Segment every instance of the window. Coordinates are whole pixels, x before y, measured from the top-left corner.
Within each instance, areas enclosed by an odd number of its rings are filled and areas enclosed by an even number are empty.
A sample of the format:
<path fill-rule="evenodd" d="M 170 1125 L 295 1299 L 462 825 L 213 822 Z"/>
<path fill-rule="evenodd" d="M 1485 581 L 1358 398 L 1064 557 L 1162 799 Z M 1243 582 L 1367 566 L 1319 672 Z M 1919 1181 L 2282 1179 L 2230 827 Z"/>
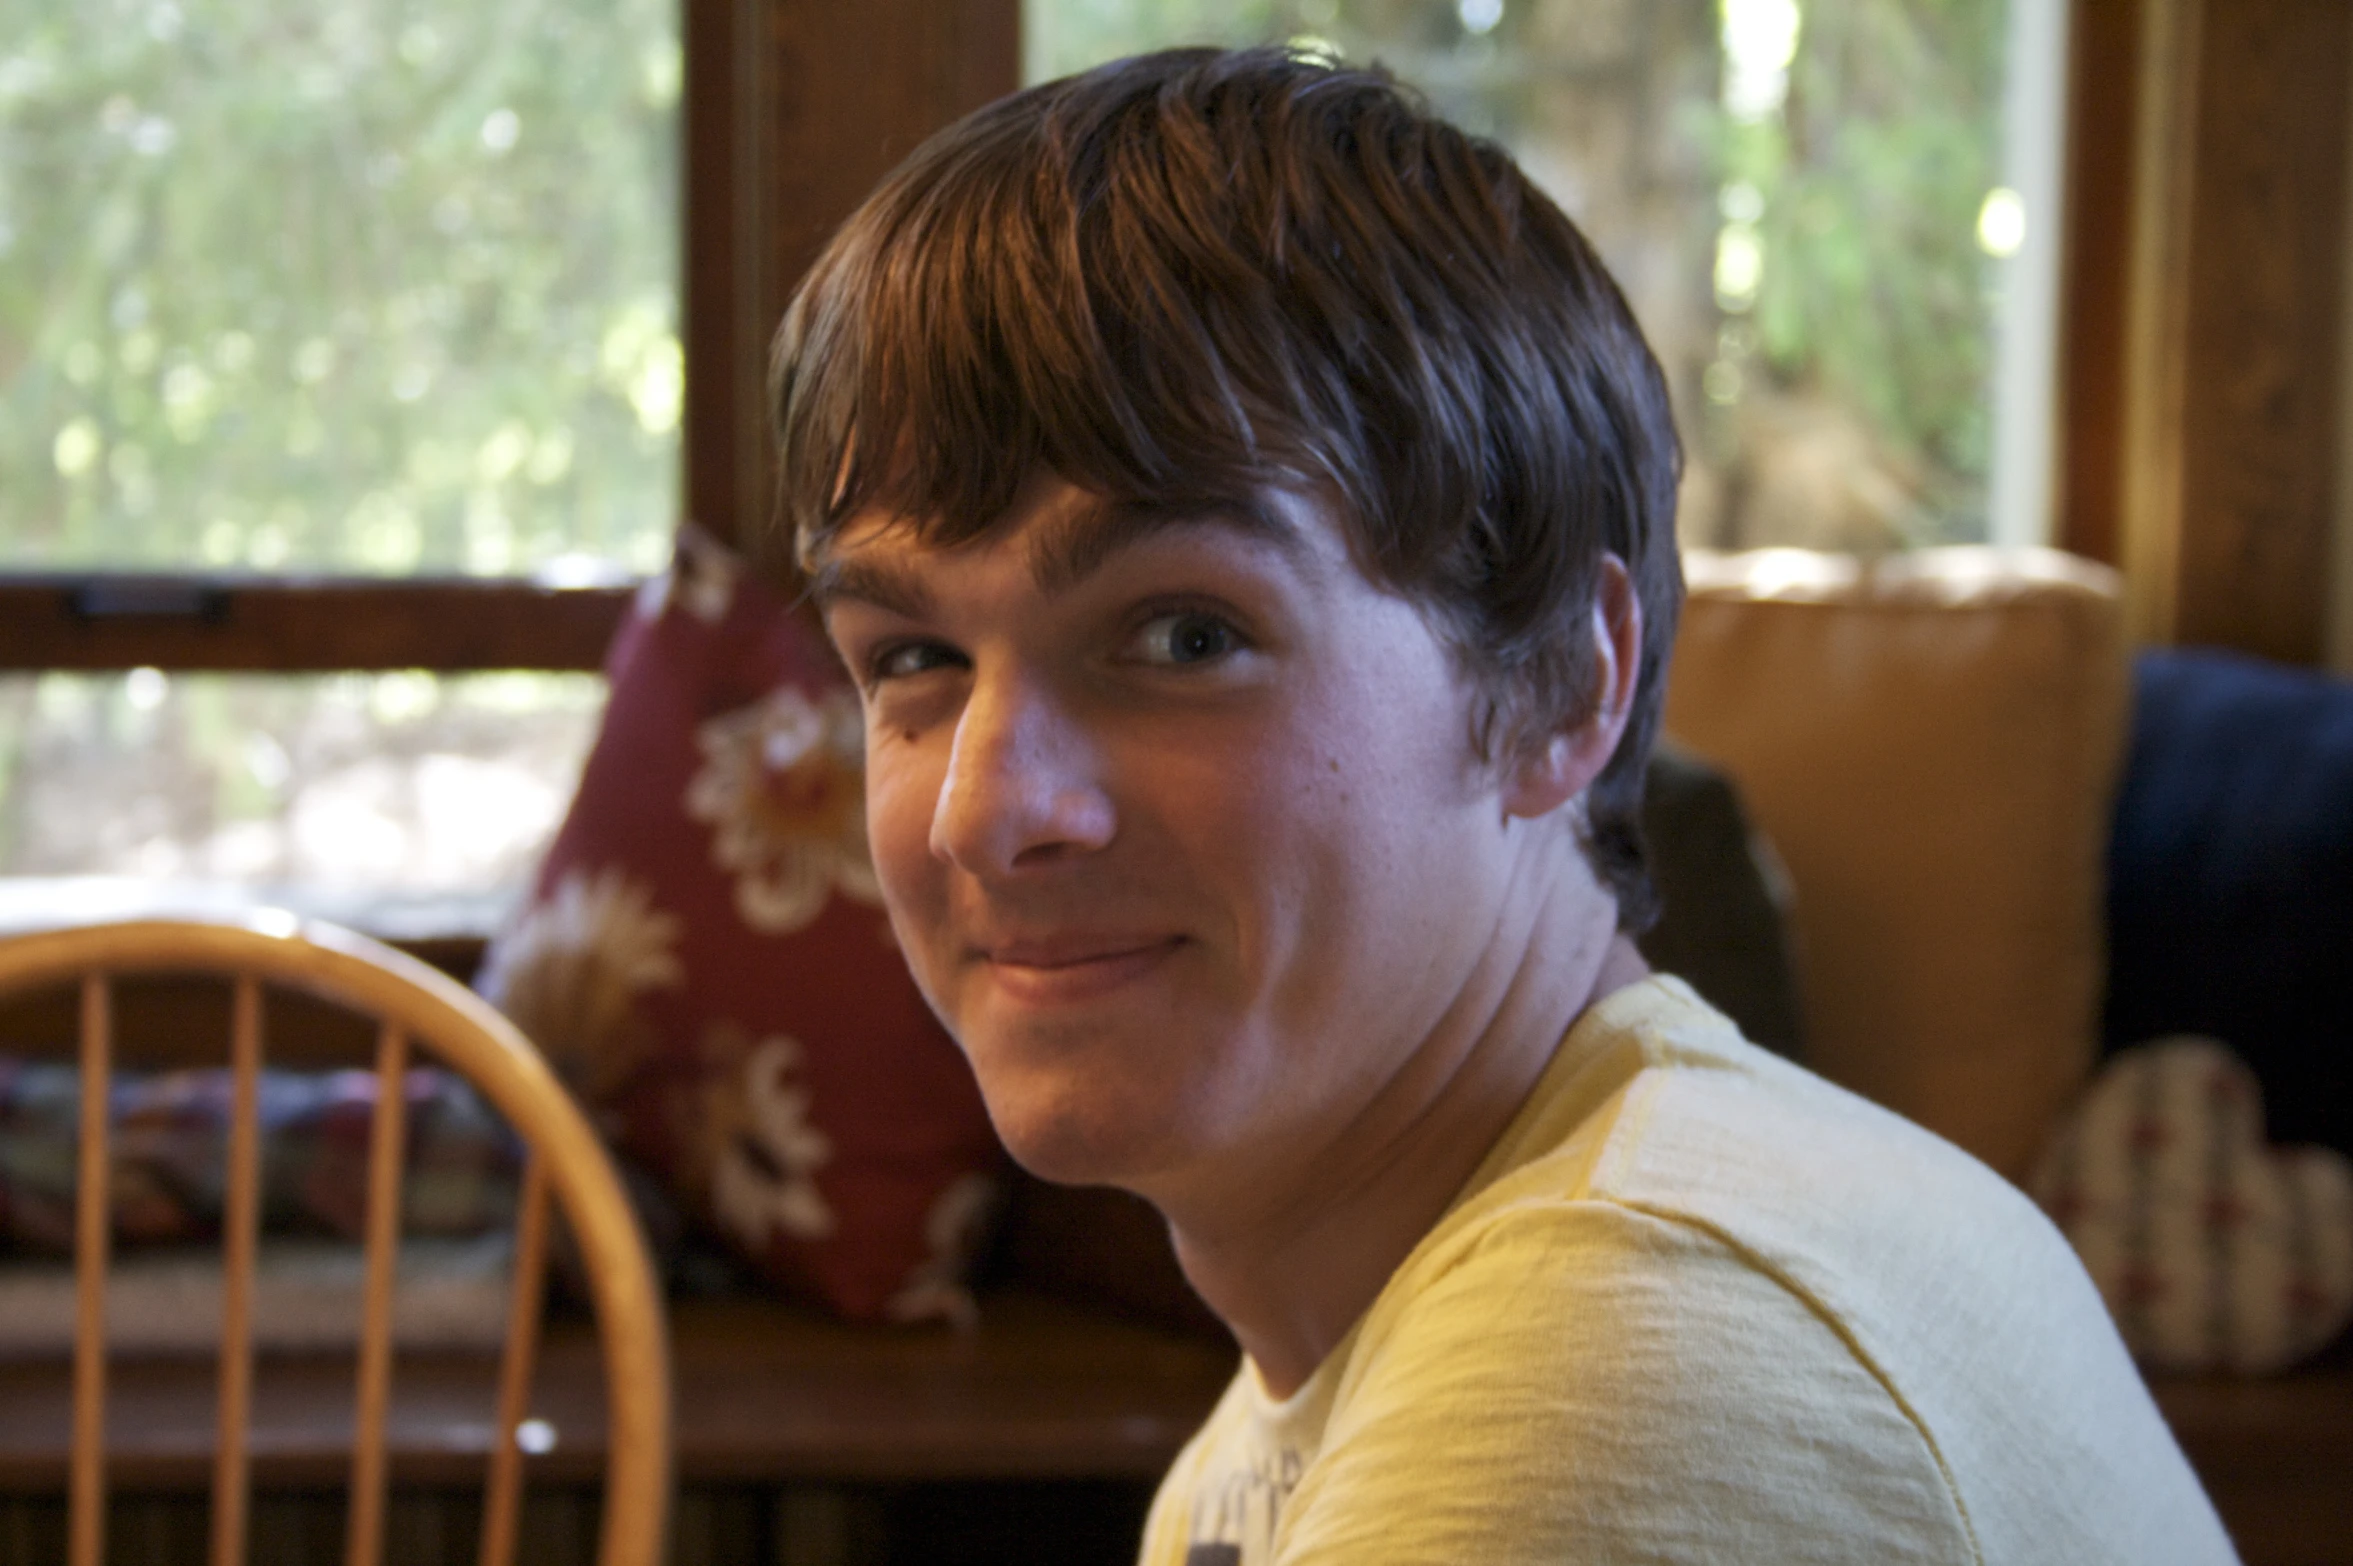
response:
<path fill-rule="evenodd" d="M 0 444 L 0 554 L 14 673 L 0 678 L 0 873 L 128 872 L 324 890 L 478 891 L 514 877 L 560 811 L 600 697 L 588 674 L 408 670 L 591 667 L 619 587 L 662 561 L 677 514 L 684 368 L 679 338 L 677 141 L 683 62 L 674 0 L 338 0 L 0 0 Z M 347 670 L 292 678 L 224 669 Z M 309 575 L 373 579 L 306 591 Z"/>
<path fill-rule="evenodd" d="M 1870 551 L 1949 541 L 2038 541 L 2047 534 L 2057 191 L 2066 12 L 2055 0 L 1136 0 L 1028 0 L 1025 72 L 1037 80 L 1139 49 L 1187 42 L 1276 43 L 1386 63 L 1461 125 L 1501 140 L 1587 231 L 1618 276 L 1670 376 L 1690 460 L 1680 522 L 1687 542 L 1728 547 L 1787 544 Z"/>
<path fill-rule="evenodd" d="M 1849 91 L 1883 131 L 1933 95 L 1848 72 L 1833 45 L 1942 71 L 1926 80 L 1969 86 L 1966 135 L 1955 132 L 1947 194 L 1916 209 L 1942 260 L 1942 304 L 1977 334 L 1956 353 L 1907 328 L 1891 338 L 1931 349 L 1906 362 L 1908 376 L 1939 370 L 1956 386 L 2024 385 L 2024 400 L 2006 392 L 1934 427 L 1935 450 L 1978 456 L 1942 459 L 1951 488 L 1917 484 L 1892 509 L 1922 526 L 1902 537 L 2036 537 L 2045 458 L 2055 84 L 2064 74 L 2076 98 L 2071 183 L 2067 512 L 2056 532 L 2134 579 L 2179 611 L 2145 617 L 2159 632 L 2193 624 L 2207 638 L 2295 655 L 2322 623 L 2326 524 L 2304 525 L 2310 495 L 2326 492 L 2334 447 L 2311 433 L 2336 361 L 2313 346 L 2342 289 L 2340 18 L 2299 11 L 2297 28 L 2206 36 L 2200 48 L 2169 54 L 2153 44 L 2174 5 L 2079 9 L 2069 64 L 2055 0 L 1796 0 L 1793 37 L 1788 8 L 1720 0 L 868 0 L 783 6 L 774 0 L 678 0 L 678 20 L 599 0 L 592 31 L 668 28 L 684 37 L 683 84 L 666 132 L 684 146 L 686 213 L 678 337 L 685 345 L 684 421 L 672 461 L 680 464 L 688 507 L 708 523 L 756 511 L 763 497 L 764 417 L 759 389 L 764 345 L 793 278 L 874 179 L 935 126 L 1011 87 L 1026 41 L 1031 75 L 1159 41 L 1328 36 L 1351 53 L 1383 55 L 1456 113 L 1505 135 L 1594 230 L 1661 338 L 1702 472 L 1690 518 L 1713 517 L 1701 537 L 1722 544 L 1765 542 L 1745 423 L 1771 406 L 1765 392 L 1847 381 L 1826 350 L 1792 351 L 1769 327 L 1774 289 L 1803 280 L 1817 219 L 1793 199 L 1836 152 L 1865 168 L 1921 164 L 1926 143 L 1849 135 L 1833 91 Z M 514 735 L 527 721 L 505 676 L 476 683 L 460 671 L 592 671 L 627 586 L 562 587 L 498 576 L 454 580 L 436 574 L 299 581 L 290 572 L 381 569 L 358 558 L 358 539 L 284 529 L 285 558 L 264 571 L 251 551 L 203 553 L 211 516 L 182 502 L 174 446 L 140 442 L 153 489 L 149 520 L 194 553 L 88 550 L 77 558 L 23 496 L 63 486 L 61 469 L 114 480 L 110 428 L 85 405 L 69 405 L 64 357 L 80 338 L 44 345 L 44 245 L 92 242 L 90 221 L 56 222 L 35 212 L 95 211 L 96 168 L 76 160 L 104 145 L 120 170 L 182 171 L 169 183 L 174 212 L 187 184 L 183 163 L 193 134 L 158 98 L 85 82 L 77 121 L 36 112 L 72 39 L 96 40 L 101 67 L 133 74 L 157 57 L 183 75 L 223 59 L 199 47 L 231 15 L 303 16 L 323 31 L 389 0 L 0 0 L 0 867 L 155 869 L 173 844 L 212 842 L 124 824 L 141 813 L 216 812 L 215 825 L 255 820 L 256 790 L 288 764 L 360 753 L 341 736 L 431 723 L 421 691 L 436 691 L 480 735 Z M 1736 107 L 1725 66 L 1735 10 L 1770 63 L 1786 48 L 1777 105 L 1751 124 L 1757 151 L 1754 203 L 1730 171 Z M 2166 351 L 2196 362 L 2182 375 L 2195 416 L 2163 412 L 2133 422 L 2127 362 L 2160 327 Z M 2143 168 L 2136 94 L 2162 106 L 2185 82 L 2215 96 L 2170 158 Z M 1683 75 L 1622 76 L 1614 96 L 1643 108 L 1611 123 L 1605 45 L 1628 38 L 1677 40 Z M 1715 297 L 1727 233 L 1746 223 L 1759 239 L 1756 303 L 1737 311 Z M 273 705 L 289 676 L 332 689 L 346 728 L 305 740 L 289 710 Z M 2150 523 L 2125 527 L 2121 476 L 2165 469 L 2189 499 Z M 2249 252 L 2291 257 L 2294 286 L 2249 315 L 2230 259 Z M 206 767 L 132 778 L 146 764 L 140 728 L 188 728 Z M 650 108 L 667 76 L 660 48 L 620 50 L 609 77 L 627 83 L 631 116 Z M 1655 171 L 1627 204 L 1635 221 L 1613 229 L 1585 193 L 1614 164 Z M 2267 353 L 2297 367 L 2292 411 L 2243 397 L 2244 362 Z M 182 420 L 236 411 L 219 394 L 218 358 L 197 360 L 176 386 Z M 592 681 L 541 701 L 575 755 L 594 712 Z M 452 109 L 453 145 L 471 141 L 485 169 L 497 102 Z M 490 550 L 475 558 L 430 540 L 420 519 L 416 571 L 488 569 Z M 487 465 L 550 472 L 561 444 L 508 439 Z M 646 436 L 626 373 L 606 382 L 606 429 Z M 2187 298 L 2172 313 L 2127 311 L 2127 280 L 2145 274 Z M 658 245 L 679 231 L 672 185 L 650 187 L 642 233 Z M 2274 103 L 2283 71 L 2306 109 L 2285 141 L 2255 106 Z M 256 833 L 218 856 L 185 852 L 182 867 L 267 863 Z M 530 541 L 541 530 L 519 503 L 513 571 L 552 563 Z M 148 375 L 166 421 L 174 364 L 160 327 Z M 608 561 L 643 566 L 586 521 L 565 535 Z M 539 111 L 512 108 L 515 138 L 506 160 L 542 147 Z M 1870 397 L 1844 403 L 1836 418 L 1875 442 L 1888 438 L 1875 422 Z M 48 785 L 21 782 L 30 752 L 78 757 Z M 2297 201 L 2252 208 L 2266 182 L 2240 177 L 2244 167 L 2268 168 Z M 266 815 L 294 843 L 291 812 L 305 791 L 280 784 Z M 1735 364 L 1739 396 L 1711 402 L 1707 376 L 1717 363 Z M 2191 213 L 2174 227 L 2136 223 L 2136 203 Z M 1911 266 L 1854 268 L 1843 287 L 1887 272 L 1908 293 Z M 385 561 L 404 534 L 380 512 L 373 547 Z M 676 506 L 648 501 L 648 538 L 659 538 Z M 1745 278 L 1738 237 L 1724 282 L 1736 303 Z M 170 581 L 85 573 L 130 566 L 174 572 Z M 502 17 L 540 15 L 554 0 L 493 7 Z M 2027 221 L 1986 198 L 2013 189 Z M 240 710 L 220 725 L 193 697 Z M 1822 443 L 1833 478 L 1858 472 Z M 335 840 L 312 814 L 303 842 Z M 429 849 L 403 856 L 403 864 L 448 863 Z M 94 421 L 59 450 L 59 436 L 86 414 Z M 2195 266 L 2155 242 L 2192 244 Z M 576 434 L 571 485 L 587 482 Z M 1917 505 L 1921 494 L 1958 493 L 1957 503 Z M 1501 83 L 1483 108 L 1463 95 Z M 1991 316 L 1986 296 L 2025 308 Z"/>

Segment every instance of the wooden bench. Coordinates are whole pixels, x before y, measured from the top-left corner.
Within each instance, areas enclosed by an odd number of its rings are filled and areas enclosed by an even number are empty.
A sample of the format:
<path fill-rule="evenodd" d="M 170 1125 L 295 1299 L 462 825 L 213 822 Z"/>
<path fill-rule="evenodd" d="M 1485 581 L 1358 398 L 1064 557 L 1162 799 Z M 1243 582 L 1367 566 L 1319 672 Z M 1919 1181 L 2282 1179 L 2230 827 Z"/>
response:
<path fill-rule="evenodd" d="M 1231 1357 L 1209 1343 L 1118 1320 L 1036 1294 L 1015 1290 L 990 1297 L 976 1329 L 847 1327 L 786 1305 L 747 1300 L 684 1302 L 673 1313 L 677 1475 L 682 1484 L 1156 1478 L 1203 1417 L 1234 1369 Z M 110 1384 L 111 1471 L 118 1489 L 190 1490 L 210 1483 L 214 1371 L 209 1361 L 119 1361 Z M 259 1488 L 296 1489 L 338 1485 L 348 1475 L 353 1365 L 348 1356 L 261 1359 L 255 1380 L 253 1474 Z M 494 1364 L 485 1358 L 407 1355 L 398 1364 L 389 1425 L 395 1483 L 433 1486 L 478 1483 L 490 1433 Z M 526 1465 L 532 1483 L 583 1484 L 601 1475 L 604 1431 L 593 1334 L 585 1323 L 559 1322 L 549 1330 L 531 1409 L 553 1429 L 554 1447 Z M 63 1491 L 71 1366 L 57 1361 L 0 1366 L 0 1491 Z"/>
<path fill-rule="evenodd" d="M 2353 1337 L 2343 1338 L 2320 1360 L 2279 1376 L 2257 1379 L 2221 1377 L 2157 1378 L 2152 1383 L 2157 1402 L 2215 1502 L 2247 1566 L 2340 1566 L 2353 1561 Z"/>
<path fill-rule="evenodd" d="M 778 1302 L 750 1299 L 686 1301 L 672 1306 L 680 1566 L 762 1559 L 803 1566 L 990 1559 L 984 1543 L 958 1555 L 955 1508 L 909 1523 L 923 1496 L 955 1493 L 1009 1516 L 1025 1562 L 1127 1560 L 1144 1496 L 1232 1375 L 1234 1351 L 1185 1292 L 1153 1222 L 1137 1203 L 1105 1193 L 1058 1193 L 1024 1182 L 977 1330 L 853 1328 Z M 2353 1339 L 2313 1365 L 2271 1380 L 2160 1379 L 2156 1397 L 2252 1566 L 2353 1563 Z M 255 1385 L 256 1558 L 263 1558 L 270 1497 L 329 1490 L 345 1481 L 351 1424 L 351 1362 L 332 1357 L 262 1360 Z M 111 1381 L 116 1488 L 195 1508 L 209 1471 L 213 1385 L 210 1363 L 120 1363 Z M 479 1482 L 493 1401 L 487 1361 L 410 1356 L 397 1367 L 390 1426 L 394 1485 L 436 1507 Z M 579 1514 L 601 1460 L 603 1435 L 591 1341 L 584 1325 L 556 1323 L 542 1361 L 532 1410 L 553 1428 L 554 1448 L 530 1463 L 539 1521 L 526 1560 L 586 1560 L 569 1542 L 594 1536 Z M 52 1510 L 61 1524 L 70 1402 L 67 1365 L 0 1363 L 0 1566 L 44 1563 Z M 364 1035 L 294 1002 L 273 1035 L 276 1060 L 326 1065 L 365 1044 Z M 125 1033 L 169 1035 L 216 998 L 159 984 L 124 997 Z M 44 1037 L 57 1022 L 36 1003 L 0 1014 L 0 1048 Z M 451 1541 L 446 1556 L 419 1544 L 405 1558 L 461 1560 L 471 1535 L 462 1522 L 411 1531 Z M 455 941 L 424 952 L 462 974 L 479 946 Z"/>
<path fill-rule="evenodd" d="M 719 1541 L 696 1538 L 746 1495 L 760 1499 L 770 1558 L 836 1566 L 906 1557 L 922 1544 L 892 1518 L 892 1498 L 921 1487 L 990 1487 L 1019 1498 L 1037 1525 L 1129 1536 L 1093 1559 L 1122 1560 L 1147 1489 L 1206 1413 L 1234 1367 L 1230 1350 L 1016 1288 L 989 1296 L 976 1329 L 847 1327 L 791 1306 L 752 1300 L 681 1302 L 672 1315 L 681 1563 L 740 1557 Z M 197 1499 L 209 1480 L 214 1387 L 211 1363 L 122 1360 L 111 1379 L 110 1414 L 115 1491 Z M 263 1494 L 333 1491 L 348 1475 L 354 1369 L 349 1357 L 262 1358 L 254 1381 L 252 1477 Z M 388 1427 L 395 1492 L 463 1492 L 482 1475 L 496 1388 L 488 1359 L 409 1355 L 397 1365 Z M 543 1516 L 587 1503 L 603 1466 L 604 1428 L 593 1336 L 584 1322 L 556 1322 L 543 1352 L 531 1412 L 552 1428 L 553 1448 L 528 1460 L 527 1481 Z M 71 1367 L 56 1363 L 0 1365 L 0 1561 L 41 1560 L 36 1540 L 8 1538 L 8 1501 L 63 1495 Z M 471 1532 L 450 1527 L 448 1560 L 462 1559 Z M 551 1529 L 586 1541 L 594 1529 L 568 1518 Z M 1096 1518 L 1106 1493 L 1116 1519 Z"/>

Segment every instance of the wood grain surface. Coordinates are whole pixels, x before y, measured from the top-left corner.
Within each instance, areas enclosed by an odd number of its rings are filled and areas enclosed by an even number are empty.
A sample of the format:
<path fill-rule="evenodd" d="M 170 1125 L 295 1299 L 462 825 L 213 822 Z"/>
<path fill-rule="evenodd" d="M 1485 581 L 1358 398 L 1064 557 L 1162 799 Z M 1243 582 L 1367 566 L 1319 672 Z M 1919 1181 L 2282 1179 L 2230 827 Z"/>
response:
<path fill-rule="evenodd" d="M 2340 0 L 2209 0 L 2200 36 L 2183 425 L 2182 525 L 2175 639 L 2186 644 L 2228 647 L 2291 663 L 2317 664 L 2324 652 L 2337 466 L 2339 314 L 2344 290 L 2349 88 L 2353 81 L 2353 9 Z"/>
<path fill-rule="evenodd" d="M 268 672 L 421 670 L 455 672 L 518 669 L 596 672 L 634 589 L 624 586 L 560 588 L 513 580 L 122 577 L 0 575 L 0 670 L 105 670 L 149 666 L 169 670 Z"/>
<path fill-rule="evenodd" d="M 788 1306 L 753 1300 L 678 1304 L 672 1312 L 677 1471 L 681 1481 L 1153 1478 L 1205 1416 L 1235 1367 L 1229 1350 L 1047 1298 L 1015 1291 L 988 1299 L 977 1330 L 849 1327 Z M 385 1461 L 395 1486 L 478 1483 L 490 1446 L 498 1370 L 491 1358 L 401 1355 L 388 1402 Z M 253 1380 L 250 1453 L 255 1486 L 272 1490 L 343 1484 L 348 1477 L 353 1437 L 354 1359 L 346 1355 L 258 1359 Z M 178 1490 L 202 1487 L 210 1476 L 215 1382 L 209 1362 L 117 1360 L 110 1390 L 110 1475 L 116 1490 Z M 600 1366 L 588 1325 L 560 1320 L 547 1331 L 528 1407 L 556 1430 L 555 1448 L 527 1462 L 529 1482 L 582 1483 L 602 1473 L 606 1437 Z M 0 1363 L 0 1491 L 62 1491 L 71 1393 L 68 1365 Z"/>

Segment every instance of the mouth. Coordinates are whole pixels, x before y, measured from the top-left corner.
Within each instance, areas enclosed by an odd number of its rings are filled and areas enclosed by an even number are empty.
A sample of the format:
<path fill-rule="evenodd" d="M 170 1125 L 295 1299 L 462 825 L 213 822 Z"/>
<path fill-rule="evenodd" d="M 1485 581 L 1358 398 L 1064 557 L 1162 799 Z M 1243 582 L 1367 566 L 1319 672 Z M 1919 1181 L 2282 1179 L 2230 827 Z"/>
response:
<path fill-rule="evenodd" d="M 1093 936 L 984 944 L 973 953 L 1003 991 L 1015 999 L 1034 1004 L 1067 1003 L 1105 995 L 1152 971 L 1185 943 L 1182 936 Z"/>

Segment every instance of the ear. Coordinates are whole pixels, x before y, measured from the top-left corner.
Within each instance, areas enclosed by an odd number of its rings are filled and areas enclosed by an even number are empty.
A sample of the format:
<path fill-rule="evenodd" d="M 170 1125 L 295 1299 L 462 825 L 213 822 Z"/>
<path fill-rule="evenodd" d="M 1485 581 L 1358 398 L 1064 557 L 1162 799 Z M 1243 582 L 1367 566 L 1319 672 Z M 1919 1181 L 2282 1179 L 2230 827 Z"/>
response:
<path fill-rule="evenodd" d="M 1641 606 L 1624 563 L 1615 554 L 1605 553 L 1588 623 L 1593 642 L 1595 692 L 1590 711 L 1582 721 L 1554 732 L 1544 744 L 1513 763 L 1505 779 L 1503 802 L 1508 814 L 1534 820 L 1581 795 L 1614 756 L 1626 727 L 1639 674 L 1643 632 Z"/>

